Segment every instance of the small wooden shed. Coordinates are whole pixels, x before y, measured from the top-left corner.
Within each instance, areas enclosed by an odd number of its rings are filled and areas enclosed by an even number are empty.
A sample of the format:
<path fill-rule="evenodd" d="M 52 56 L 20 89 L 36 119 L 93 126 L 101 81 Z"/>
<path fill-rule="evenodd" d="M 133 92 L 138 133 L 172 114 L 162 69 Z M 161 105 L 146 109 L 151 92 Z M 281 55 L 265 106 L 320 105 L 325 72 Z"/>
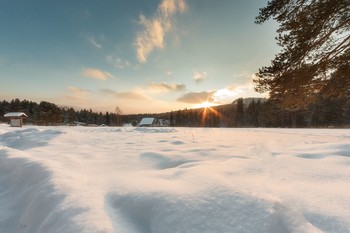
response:
<path fill-rule="evenodd" d="M 22 112 L 9 112 L 4 115 L 4 117 L 9 118 L 10 118 L 10 126 L 13 127 L 22 127 L 23 125 L 23 118 L 29 117 L 24 113 Z"/>

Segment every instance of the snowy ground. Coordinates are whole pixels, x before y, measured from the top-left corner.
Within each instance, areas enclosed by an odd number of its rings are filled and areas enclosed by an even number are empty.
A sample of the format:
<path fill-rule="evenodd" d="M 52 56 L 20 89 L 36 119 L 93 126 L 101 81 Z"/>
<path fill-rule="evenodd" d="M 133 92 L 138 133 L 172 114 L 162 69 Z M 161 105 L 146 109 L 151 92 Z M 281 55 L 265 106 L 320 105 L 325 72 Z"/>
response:
<path fill-rule="evenodd" d="M 27 127 L 21 129 L 0 125 L 0 233 L 59 233 L 96 232 L 140 233 L 213 232 L 217 233 L 294 232 L 350 232 L 350 129 L 233 129 L 149 128 Z"/>

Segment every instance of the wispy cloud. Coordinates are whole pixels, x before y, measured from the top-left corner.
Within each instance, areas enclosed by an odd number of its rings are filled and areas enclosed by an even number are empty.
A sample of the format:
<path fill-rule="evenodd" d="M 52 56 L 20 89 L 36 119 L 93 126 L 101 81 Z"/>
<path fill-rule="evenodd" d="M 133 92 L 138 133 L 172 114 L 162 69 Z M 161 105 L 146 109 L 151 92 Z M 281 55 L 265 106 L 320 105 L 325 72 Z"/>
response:
<path fill-rule="evenodd" d="M 118 92 L 113 91 L 115 90 L 109 89 L 105 88 L 107 89 L 102 89 L 99 91 L 105 94 L 112 95 L 114 95 Z"/>
<path fill-rule="evenodd" d="M 254 86 L 250 82 L 246 84 L 238 85 L 232 85 L 218 90 L 198 92 L 189 92 L 177 99 L 176 101 L 191 104 L 197 104 L 208 101 L 209 102 L 219 104 L 225 104 L 230 103 L 236 99 L 241 97 L 245 98 L 246 97 L 266 97 L 254 91 Z"/>
<path fill-rule="evenodd" d="M 207 72 L 195 71 L 194 71 L 193 75 L 193 79 L 197 84 L 203 81 L 207 78 Z"/>
<path fill-rule="evenodd" d="M 131 91 L 129 92 L 122 92 L 116 93 L 116 97 L 119 98 L 125 99 L 138 100 L 149 100 L 150 98 L 140 93 Z"/>
<path fill-rule="evenodd" d="M 108 55 L 106 58 L 107 62 L 117 68 L 122 69 L 129 67 L 131 65 L 129 61 L 125 59 L 123 59 L 119 57 L 115 57 L 111 55 Z"/>
<path fill-rule="evenodd" d="M 115 97 L 116 98 L 124 99 L 135 100 L 149 100 L 150 98 L 146 96 L 141 93 L 135 91 L 117 92 L 111 89 L 101 89 L 100 91 L 105 94 L 111 95 Z"/>
<path fill-rule="evenodd" d="M 88 42 L 96 48 L 100 48 L 98 49 L 102 48 L 102 45 L 96 41 L 96 39 L 92 37 L 87 37 Z"/>
<path fill-rule="evenodd" d="M 81 75 L 85 77 L 88 77 L 100 80 L 106 80 L 110 78 L 114 77 L 111 73 L 99 70 L 100 69 L 87 68 L 82 70 Z"/>
<path fill-rule="evenodd" d="M 136 48 L 137 58 L 141 63 L 146 63 L 149 55 L 155 48 L 161 49 L 164 48 L 164 40 L 166 33 L 170 31 L 172 27 L 172 16 L 178 12 L 183 13 L 187 8 L 185 0 L 163 0 L 158 7 L 156 16 L 152 19 L 148 19 L 143 15 L 139 15 L 139 22 L 144 28 L 144 30 L 138 34 L 135 43 Z"/>
<path fill-rule="evenodd" d="M 201 103 L 206 101 L 210 102 L 214 102 L 214 98 L 213 97 L 216 92 L 217 91 L 207 91 L 209 92 L 203 91 L 205 92 L 193 92 L 187 93 L 181 97 L 177 99 L 177 101 L 192 104 L 196 104 Z"/>
<path fill-rule="evenodd" d="M 216 91 L 213 97 L 215 101 L 215 102 L 224 103 L 229 103 L 233 101 L 238 98 L 256 97 L 263 98 L 267 97 L 267 94 L 262 94 L 255 92 L 254 87 L 254 85 L 250 82 L 247 83 L 234 85 L 232 85 L 227 87 Z"/>
<path fill-rule="evenodd" d="M 186 85 L 185 84 L 169 83 L 163 82 L 161 83 L 151 83 L 150 82 L 149 87 L 151 90 L 162 91 L 182 91 L 186 89 Z"/>
<path fill-rule="evenodd" d="M 90 90 L 78 88 L 73 86 L 69 86 L 68 89 L 69 93 L 65 97 L 71 100 L 78 101 L 82 101 L 86 100 L 91 92 Z"/>
<path fill-rule="evenodd" d="M 165 17 L 169 17 L 176 13 L 177 11 L 184 12 L 187 8 L 187 6 L 185 0 L 163 0 L 161 4 L 159 5 L 159 9 Z"/>
<path fill-rule="evenodd" d="M 175 75 L 173 74 L 175 73 L 169 70 L 165 72 L 166 75 L 171 77 L 171 76 Z"/>

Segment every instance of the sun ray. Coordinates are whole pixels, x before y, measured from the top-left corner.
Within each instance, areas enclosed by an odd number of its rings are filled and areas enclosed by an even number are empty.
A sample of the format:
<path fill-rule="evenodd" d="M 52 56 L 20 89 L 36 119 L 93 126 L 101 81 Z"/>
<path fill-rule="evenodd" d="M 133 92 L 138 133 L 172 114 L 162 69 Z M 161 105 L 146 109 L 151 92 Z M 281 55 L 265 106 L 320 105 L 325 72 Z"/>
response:
<path fill-rule="evenodd" d="M 203 107 L 201 119 L 201 126 L 205 126 L 206 125 L 206 121 L 208 117 L 208 116 L 211 112 L 214 116 L 219 118 L 219 120 L 221 120 L 225 117 L 223 115 L 212 106 L 207 106 L 209 107 Z M 218 124 L 217 126 L 219 126 Z"/>

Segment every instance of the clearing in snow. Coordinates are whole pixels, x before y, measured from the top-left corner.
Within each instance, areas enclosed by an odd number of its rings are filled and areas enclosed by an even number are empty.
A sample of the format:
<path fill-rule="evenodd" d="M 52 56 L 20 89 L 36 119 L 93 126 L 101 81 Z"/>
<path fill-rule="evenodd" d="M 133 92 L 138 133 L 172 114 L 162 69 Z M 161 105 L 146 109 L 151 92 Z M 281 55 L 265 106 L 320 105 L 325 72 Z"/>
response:
<path fill-rule="evenodd" d="M 17 129 L 0 124 L 0 233 L 49 233 L 105 232 L 132 233 L 217 232 L 223 233 L 286 232 L 350 232 L 350 131 L 346 129 L 221 129 L 199 128 L 152 128 L 28 127 Z"/>

